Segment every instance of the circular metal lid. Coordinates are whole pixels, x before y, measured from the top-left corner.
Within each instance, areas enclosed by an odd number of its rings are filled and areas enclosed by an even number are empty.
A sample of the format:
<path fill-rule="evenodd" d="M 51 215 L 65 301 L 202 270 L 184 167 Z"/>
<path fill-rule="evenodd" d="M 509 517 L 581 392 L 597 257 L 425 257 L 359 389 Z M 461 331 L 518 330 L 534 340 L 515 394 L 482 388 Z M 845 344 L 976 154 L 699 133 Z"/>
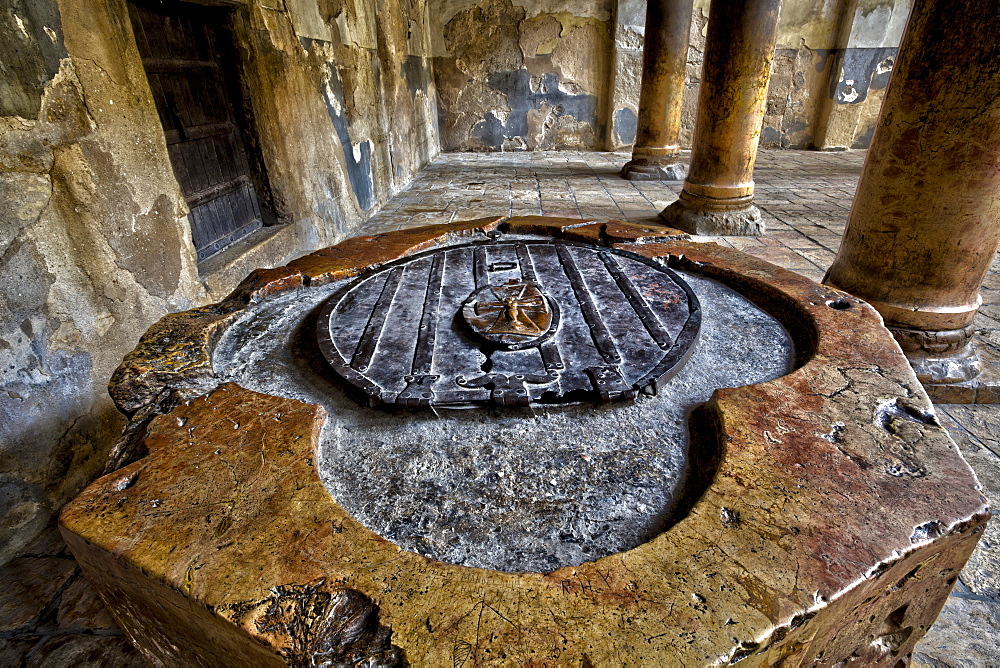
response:
<path fill-rule="evenodd" d="M 480 404 L 518 405 L 632 399 L 641 391 L 651 393 L 678 370 L 692 350 L 700 325 L 700 304 L 686 283 L 673 271 L 653 261 L 625 251 L 563 241 L 519 240 L 472 243 L 425 252 L 378 268 L 349 283 L 323 303 L 317 323 L 317 340 L 324 357 L 346 386 L 373 405 L 414 406 Z"/>

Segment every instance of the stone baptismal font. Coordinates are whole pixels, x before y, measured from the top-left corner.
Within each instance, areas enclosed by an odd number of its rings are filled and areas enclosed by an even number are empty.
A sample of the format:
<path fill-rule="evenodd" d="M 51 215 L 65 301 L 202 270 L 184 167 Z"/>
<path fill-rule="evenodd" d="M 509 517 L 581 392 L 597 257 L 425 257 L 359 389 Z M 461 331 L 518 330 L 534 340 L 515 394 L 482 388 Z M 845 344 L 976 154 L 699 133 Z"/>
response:
<path fill-rule="evenodd" d="M 108 472 L 65 508 L 60 529 L 86 573 L 144 656 L 156 665 L 700 665 L 746 661 L 745 665 L 897 665 L 935 619 L 990 514 L 973 474 L 936 420 L 924 391 L 874 309 L 852 297 L 746 255 L 661 228 L 545 217 L 479 220 L 352 239 L 275 269 L 255 271 L 222 303 L 167 316 L 149 330 L 112 378 L 111 395 L 131 421 L 114 450 Z"/>

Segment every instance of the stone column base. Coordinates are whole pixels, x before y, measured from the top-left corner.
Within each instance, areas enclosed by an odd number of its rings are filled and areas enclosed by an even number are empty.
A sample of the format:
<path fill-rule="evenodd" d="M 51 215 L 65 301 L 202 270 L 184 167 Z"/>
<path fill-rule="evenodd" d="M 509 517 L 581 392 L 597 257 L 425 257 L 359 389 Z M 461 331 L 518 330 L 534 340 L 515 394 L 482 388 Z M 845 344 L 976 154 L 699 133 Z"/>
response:
<path fill-rule="evenodd" d="M 925 385 L 962 383 L 974 379 L 982 370 L 982 365 L 979 355 L 972 342 L 974 329 L 971 325 L 965 328 L 943 331 L 930 331 L 888 326 L 905 354 L 921 383 Z"/>
<path fill-rule="evenodd" d="M 683 162 L 660 163 L 648 158 L 632 158 L 622 169 L 620 173 L 622 178 L 633 181 L 683 181 L 688 174 L 689 166 Z"/>
<path fill-rule="evenodd" d="M 976 352 L 979 353 L 983 369 L 979 374 L 970 380 L 952 383 L 938 383 L 928 382 L 922 385 L 928 395 L 934 403 L 959 404 L 1000 404 L 1000 360 L 982 350 L 977 347 Z"/>
<path fill-rule="evenodd" d="M 970 344 L 966 350 L 959 354 L 950 356 L 916 355 L 907 354 L 907 358 L 910 362 L 918 379 L 923 385 L 934 384 L 948 384 L 959 383 L 971 380 L 979 375 L 982 370 L 982 364 L 977 350 Z"/>
<path fill-rule="evenodd" d="M 765 226 L 758 208 L 752 204 L 752 197 L 743 197 L 732 200 L 726 200 L 692 196 L 682 191 L 680 199 L 670 205 L 658 215 L 668 225 L 689 233 L 701 235 L 756 236 L 764 234 Z"/>

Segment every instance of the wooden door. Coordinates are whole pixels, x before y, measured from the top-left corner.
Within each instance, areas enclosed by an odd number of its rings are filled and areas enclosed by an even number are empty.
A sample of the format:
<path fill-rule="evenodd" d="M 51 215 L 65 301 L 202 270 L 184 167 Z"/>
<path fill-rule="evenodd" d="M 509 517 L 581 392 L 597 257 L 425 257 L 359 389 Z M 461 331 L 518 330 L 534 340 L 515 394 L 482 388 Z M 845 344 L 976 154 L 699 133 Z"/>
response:
<path fill-rule="evenodd" d="M 130 1 L 129 8 L 137 44 L 164 130 L 173 170 L 187 201 L 194 245 L 200 262 L 262 226 L 262 216 L 233 102 L 235 71 L 226 56 L 226 34 L 222 27 L 225 13 L 219 10 L 181 2 L 148 4 Z"/>

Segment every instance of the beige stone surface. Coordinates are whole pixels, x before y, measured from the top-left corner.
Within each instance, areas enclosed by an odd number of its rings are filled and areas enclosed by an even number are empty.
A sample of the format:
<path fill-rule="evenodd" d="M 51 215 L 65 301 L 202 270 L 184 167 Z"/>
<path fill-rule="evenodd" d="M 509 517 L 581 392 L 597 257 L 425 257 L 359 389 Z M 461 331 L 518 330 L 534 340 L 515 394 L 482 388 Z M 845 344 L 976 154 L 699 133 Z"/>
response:
<path fill-rule="evenodd" d="M 782 658 L 804 664 L 855 657 L 870 664 L 893 665 L 929 627 L 977 540 L 987 513 L 971 471 L 929 412 L 930 405 L 873 311 L 864 304 L 732 249 L 678 240 L 624 247 L 718 279 L 768 305 L 797 337 L 801 367 L 788 376 L 758 385 L 716 392 L 699 428 L 721 442 L 722 460 L 710 486 L 684 519 L 648 543 L 629 551 L 551 573 L 508 574 L 440 563 L 401 550 L 358 525 L 334 502 L 311 467 L 315 435 L 324 417 L 319 408 L 226 385 L 155 416 L 142 440 L 148 455 L 98 481 L 62 512 L 62 530 L 81 565 L 145 655 L 169 662 L 188 662 L 197 656 L 259 662 L 269 660 L 264 645 L 291 662 L 321 656 L 355 660 L 361 657 L 399 658 L 421 666 L 468 659 L 481 664 L 541 661 L 679 661 L 697 663 L 744 657 L 769 663 Z M 249 279 L 259 298 L 291 287 L 295 272 L 321 284 L 362 257 L 369 265 L 428 248 L 449 228 L 422 228 L 321 251 L 287 268 Z M 604 223 L 515 217 L 504 224 L 512 231 L 548 229 L 567 238 L 607 239 Z M 169 330 L 151 332 L 129 365 L 174 368 L 158 340 Z M 365 631 L 349 643 L 340 629 L 351 619 L 364 620 Z M 473 237 L 497 223 L 490 220 L 451 229 Z M 211 337 L 195 336 L 192 349 L 210 350 Z M 189 337 L 212 324 L 192 321 Z"/>
<path fill-rule="evenodd" d="M 419 177 L 413 188 L 395 197 L 365 230 L 373 236 L 402 226 L 446 222 L 463 209 L 475 216 L 497 211 L 538 212 L 556 208 L 548 193 L 557 191 L 570 200 L 558 202 L 558 208 L 572 207 L 575 215 L 627 218 L 642 222 L 653 222 L 657 211 L 676 196 L 668 184 L 634 184 L 621 180 L 616 173 L 629 158 L 628 154 L 560 152 L 529 155 L 444 155 Z M 812 265 L 796 271 L 817 280 L 821 278 L 838 244 L 865 152 L 826 153 L 793 151 L 761 151 L 757 166 L 758 202 L 768 218 L 769 234 L 759 238 L 715 238 L 716 243 L 735 246 L 751 253 L 774 248 L 786 248 Z M 915 652 L 915 659 L 937 666 L 965 665 L 980 666 L 995 663 L 987 641 L 1000 635 L 989 614 L 973 614 L 964 606 L 945 605 L 942 616 Z M 935 406 L 938 415 L 985 485 L 1000 478 L 1000 459 L 984 448 L 976 451 L 965 446 L 958 430 L 962 426 L 948 417 L 949 406 Z M 19 665 L 48 631 L 32 627 L 0 641 L 0 665 Z M 66 547 L 56 531 L 46 531 L 24 549 L 27 555 L 58 556 Z M 1000 323 L 983 315 L 979 339 L 982 347 L 1000 345 Z M 980 427 L 1000 432 L 1000 406 L 977 408 Z M 982 292 L 984 304 L 996 304 L 999 281 L 994 273 L 988 275 Z M 989 545 L 992 522 L 971 560 L 995 558 L 996 548 Z M 946 643 L 933 630 L 945 623 L 953 632 Z M 35 651 L 32 660 L 45 665 L 45 654 Z M 968 594 L 959 582 L 952 595 Z M 75 634 L 76 638 L 93 642 L 93 636 Z M 4 598 L 2 606 L 23 605 Z M 111 630 L 93 629 L 84 633 L 101 634 Z M 36 569 L 37 576 L 45 579 L 45 569 Z M 955 416 L 964 421 L 966 413 L 959 410 Z M 44 603 L 50 611 L 60 606 Z"/>
<path fill-rule="evenodd" d="M 237 248 L 197 267 L 184 200 L 170 165 L 164 135 L 135 43 L 126 3 L 106 0 L 18 2 L 5 8 L 5 79 L 18 86 L 17 96 L 4 97 L 0 128 L 0 274 L 11 288 L 0 295 L 0 512 L 0 563 L 12 558 L 45 526 L 54 512 L 103 469 L 109 445 L 122 423 L 102 387 L 138 334 L 164 314 L 219 299 L 257 265 L 280 265 L 305 251 L 338 241 L 411 180 L 438 149 L 434 83 L 430 74 L 426 3 L 422 0 L 382 3 L 301 1 L 288 5 L 270 0 L 234 2 L 228 20 L 242 59 L 240 70 L 269 189 L 260 198 L 285 228 L 277 232 L 280 243 Z M 370 151 L 370 168 L 354 160 L 364 151 Z"/>

